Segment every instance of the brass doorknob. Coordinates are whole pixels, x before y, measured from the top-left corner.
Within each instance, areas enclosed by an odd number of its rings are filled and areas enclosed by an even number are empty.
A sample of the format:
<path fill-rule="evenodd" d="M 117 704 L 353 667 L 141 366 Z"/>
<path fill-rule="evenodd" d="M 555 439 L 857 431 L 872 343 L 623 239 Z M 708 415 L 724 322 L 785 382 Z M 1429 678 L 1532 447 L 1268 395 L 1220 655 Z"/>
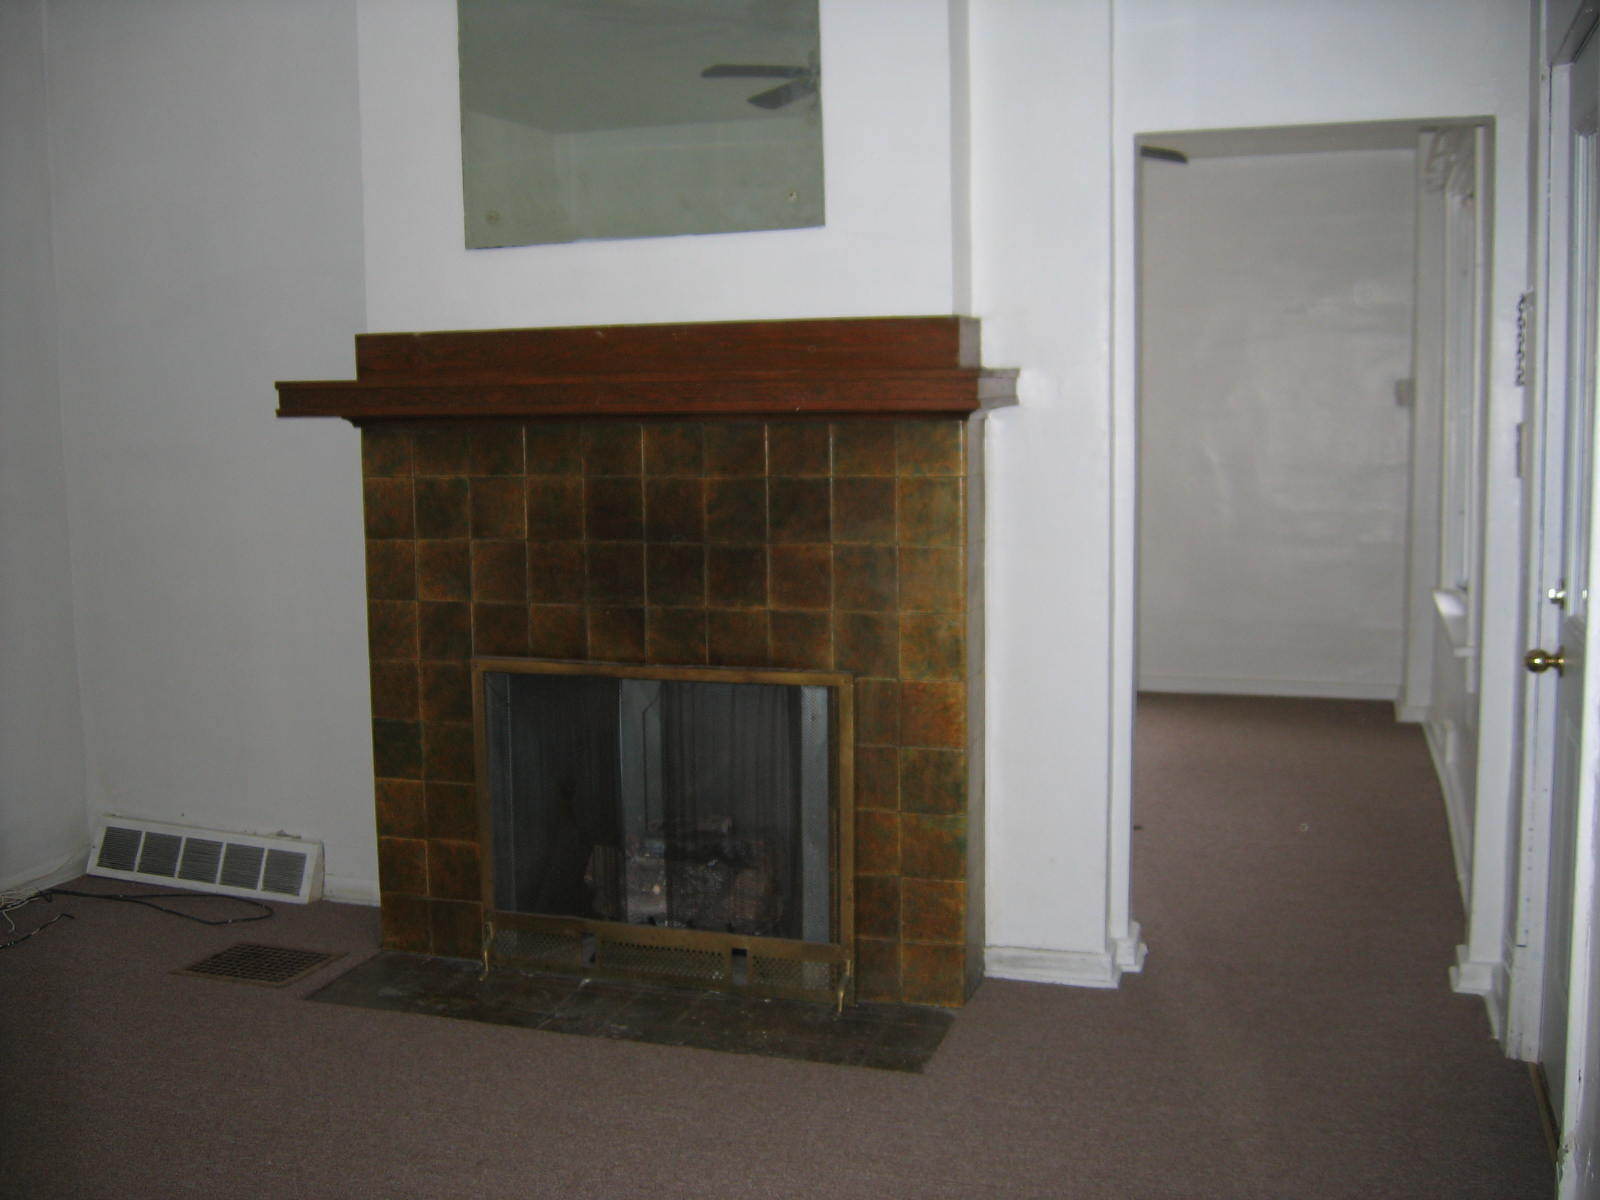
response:
<path fill-rule="evenodd" d="M 1547 652 L 1537 649 L 1529 650 L 1524 657 L 1524 663 L 1528 671 L 1537 674 L 1542 673 L 1553 668 L 1558 674 L 1562 674 L 1566 662 L 1563 649 L 1559 648 L 1553 652 Z"/>

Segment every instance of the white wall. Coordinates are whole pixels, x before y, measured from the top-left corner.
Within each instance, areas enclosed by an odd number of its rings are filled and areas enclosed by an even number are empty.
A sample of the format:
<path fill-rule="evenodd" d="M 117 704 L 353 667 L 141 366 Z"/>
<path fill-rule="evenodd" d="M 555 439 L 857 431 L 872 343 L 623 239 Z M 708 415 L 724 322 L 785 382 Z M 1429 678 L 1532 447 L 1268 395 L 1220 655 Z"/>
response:
<path fill-rule="evenodd" d="M 86 840 L 82 727 L 79 711 L 64 464 L 56 366 L 55 290 L 51 238 L 42 0 L 0 4 L 0 244 L 0 874 L 0 889 L 52 876 L 80 856 Z"/>
<path fill-rule="evenodd" d="M 365 674 L 357 438 L 346 424 L 276 421 L 274 379 L 351 373 L 353 335 L 363 324 L 354 5 L 347 0 L 220 4 L 196 0 L 58 0 L 50 4 L 47 67 L 59 310 L 60 385 L 91 821 L 106 811 L 240 831 L 285 832 L 325 840 L 330 889 L 371 890 L 375 866 Z"/>
<path fill-rule="evenodd" d="M 1111 142 L 1116 152 L 1116 421 L 1126 431 L 1134 411 L 1133 240 L 1131 230 L 1135 134 L 1152 131 L 1356 122 L 1403 118 L 1486 116 L 1494 120 L 1492 293 L 1489 308 L 1489 404 L 1484 428 L 1487 511 L 1483 559 L 1481 704 L 1476 765 L 1475 861 L 1466 945 L 1461 952 L 1467 976 L 1504 975 L 1510 907 L 1508 861 L 1515 844 L 1514 788 L 1516 707 L 1520 685 L 1519 606 L 1521 496 L 1516 475 L 1516 429 L 1523 402 L 1514 380 L 1517 298 L 1527 285 L 1529 79 L 1528 44 L 1535 13 L 1523 0 L 1462 0 L 1443 8 L 1432 0 L 1355 0 L 1338 6 L 1272 3 L 1268 0 L 1116 0 L 1115 58 L 1116 102 Z M 1132 619 L 1135 438 L 1118 436 L 1114 482 L 1119 552 L 1114 560 L 1117 674 L 1111 689 L 1118 737 L 1132 685 Z M 1114 827 L 1126 820 L 1130 751 L 1125 742 L 1115 751 Z M 1112 886 L 1122 866 L 1113 847 Z"/>
<path fill-rule="evenodd" d="M 1393 384 L 1410 373 L 1415 152 L 1394 150 L 1193 159 L 1187 166 L 1148 159 L 1141 168 L 1139 679 L 1141 689 L 1395 699 L 1402 676 L 1410 410 L 1397 404 Z"/>

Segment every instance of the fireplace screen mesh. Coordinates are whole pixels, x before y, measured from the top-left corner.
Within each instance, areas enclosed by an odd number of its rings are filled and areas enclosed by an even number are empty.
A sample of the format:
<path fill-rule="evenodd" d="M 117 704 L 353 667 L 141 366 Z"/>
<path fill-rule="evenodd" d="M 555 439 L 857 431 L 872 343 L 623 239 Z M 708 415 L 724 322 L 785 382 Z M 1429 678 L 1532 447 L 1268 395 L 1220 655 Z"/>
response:
<path fill-rule="evenodd" d="M 662 928 L 819 942 L 831 941 L 829 687 L 489 671 L 482 676 L 494 908 L 502 912 L 571 917 Z"/>

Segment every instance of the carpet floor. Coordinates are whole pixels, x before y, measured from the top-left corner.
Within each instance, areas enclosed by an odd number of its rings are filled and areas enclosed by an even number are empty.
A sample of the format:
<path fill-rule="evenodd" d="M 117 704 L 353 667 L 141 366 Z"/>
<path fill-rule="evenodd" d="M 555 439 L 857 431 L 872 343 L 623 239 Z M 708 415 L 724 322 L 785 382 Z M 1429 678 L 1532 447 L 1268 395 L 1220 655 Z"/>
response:
<path fill-rule="evenodd" d="M 308 1002 L 304 998 L 376 951 L 377 912 L 348 905 L 281 906 L 271 922 L 212 929 L 129 906 L 66 897 L 18 912 L 19 929 L 66 911 L 75 915 L 0 953 L 0 1196 L 21 1199 L 124 1197 L 1442 1197 L 1549 1197 L 1552 1175 L 1526 1073 L 1492 1042 L 1480 999 L 1451 994 L 1446 976 L 1462 921 L 1437 789 L 1417 730 L 1392 724 L 1386 705 L 1149 696 L 1140 701 L 1133 905 L 1152 950 L 1144 972 L 1107 991 L 988 980 L 962 1011 L 921 1075 L 794 1061 Z M 341 960 L 277 990 L 172 973 L 240 940 L 344 953 Z M 98 878 L 81 887 L 129 890 Z"/>

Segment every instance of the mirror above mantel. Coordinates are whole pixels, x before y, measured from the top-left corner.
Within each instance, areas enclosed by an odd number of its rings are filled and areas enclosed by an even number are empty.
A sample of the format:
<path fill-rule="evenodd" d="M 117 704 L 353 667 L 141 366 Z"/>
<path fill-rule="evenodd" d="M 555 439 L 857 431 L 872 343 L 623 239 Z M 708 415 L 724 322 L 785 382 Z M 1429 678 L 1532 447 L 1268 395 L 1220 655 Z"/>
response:
<path fill-rule="evenodd" d="M 458 0 L 465 238 L 469 249 L 607 239 L 792 229 L 825 223 L 818 0 Z"/>

